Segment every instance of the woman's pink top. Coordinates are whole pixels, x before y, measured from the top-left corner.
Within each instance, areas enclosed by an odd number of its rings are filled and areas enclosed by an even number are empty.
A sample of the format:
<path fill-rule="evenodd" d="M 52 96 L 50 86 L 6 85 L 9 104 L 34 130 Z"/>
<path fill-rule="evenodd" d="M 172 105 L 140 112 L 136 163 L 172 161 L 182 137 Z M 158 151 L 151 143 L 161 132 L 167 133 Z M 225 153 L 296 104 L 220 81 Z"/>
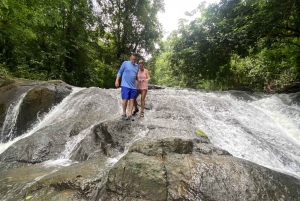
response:
<path fill-rule="evenodd" d="M 145 71 L 140 71 L 139 69 L 138 76 L 137 74 L 138 79 L 136 82 L 137 89 L 144 90 L 148 90 L 148 80 L 146 80 L 147 78 L 146 69 L 143 70 Z M 145 80 L 142 82 L 138 81 L 139 80 Z"/>

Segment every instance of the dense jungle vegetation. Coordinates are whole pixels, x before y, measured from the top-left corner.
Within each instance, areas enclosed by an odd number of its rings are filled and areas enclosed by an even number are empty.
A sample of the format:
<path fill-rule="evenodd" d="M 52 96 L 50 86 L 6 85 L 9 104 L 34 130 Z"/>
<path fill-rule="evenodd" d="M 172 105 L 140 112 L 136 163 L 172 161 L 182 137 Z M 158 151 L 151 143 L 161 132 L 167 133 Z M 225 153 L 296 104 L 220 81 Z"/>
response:
<path fill-rule="evenodd" d="M 114 87 L 114 80 L 121 63 L 129 58 L 130 52 L 136 52 L 148 60 L 146 66 L 150 71 L 152 76 L 151 83 L 165 86 L 199 88 L 218 90 L 245 88 L 257 91 L 273 92 L 287 85 L 300 80 L 300 0 L 222 0 L 218 3 L 208 5 L 203 3 L 187 14 L 196 16 L 193 21 L 180 20 L 177 30 L 173 31 L 167 40 L 162 40 L 163 34 L 162 27 L 157 17 L 158 13 L 164 11 L 164 0 L 158 0 L 13 0 L 0 0 L 0 73 L 16 77 L 39 80 L 60 79 L 72 85 L 88 87 L 93 86 L 107 88 Z"/>

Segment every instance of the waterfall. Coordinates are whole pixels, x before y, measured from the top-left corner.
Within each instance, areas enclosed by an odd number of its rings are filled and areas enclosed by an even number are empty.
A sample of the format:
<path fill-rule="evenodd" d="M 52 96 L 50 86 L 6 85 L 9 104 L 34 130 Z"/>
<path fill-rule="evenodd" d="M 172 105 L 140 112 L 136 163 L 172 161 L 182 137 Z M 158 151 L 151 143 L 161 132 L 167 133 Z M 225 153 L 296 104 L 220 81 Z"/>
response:
<path fill-rule="evenodd" d="M 211 140 L 215 145 L 226 150 L 237 157 L 245 159 L 272 169 L 296 176 L 300 177 L 300 109 L 299 105 L 287 103 L 291 102 L 289 95 L 269 95 L 258 98 L 253 95 L 251 101 L 240 100 L 229 94 L 207 93 L 197 93 L 197 96 L 191 95 L 185 98 L 192 103 L 196 111 L 196 121 L 197 127 L 203 131 Z"/>
<path fill-rule="evenodd" d="M 16 128 L 16 124 L 19 112 L 20 107 L 23 100 L 27 93 L 27 92 L 21 95 L 18 100 L 11 104 L 9 106 L 7 110 L 4 122 L 1 130 L 1 134 L 0 143 L 2 143 L 5 141 L 10 141 L 14 137 L 13 133 L 14 134 Z"/>
<path fill-rule="evenodd" d="M 37 124 L 32 127 L 32 129 L 22 135 L 15 138 L 5 143 L 0 143 L 0 154 L 2 153 L 9 147 L 16 142 L 24 138 L 28 137 L 36 132 L 41 129 L 45 127 L 51 126 L 51 123 L 52 125 L 54 121 L 61 121 L 57 116 L 61 115 L 65 117 L 67 116 L 67 115 L 63 109 L 67 105 L 68 105 L 70 100 L 75 94 L 81 90 L 83 90 L 83 88 L 73 88 L 72 93 L 67 97 L 59 104 L 52 108 L 49 112 L 41 121 L 37 122 Z M 18 110 L 19 106 L 15 105 L 17 106 L 13 108 L 18 108 L 15 110 Z M 19 101 L 17 102 L 22 102 L 23 99 Z M 24 98 L 26 94 L 25 94 L 23 98 Z"/>
<path fill-rule="evenodd" d="M 214 145 L 226 150 L 232 155 L 284 173 L 293 175 L 300 178 L 300 105 L 292 104 L 291 95 L 285 94 L 279 94 L 269 95 L 240 92 L 236 94 L 232 92 L 217 92 L 190 90 L 181 90 L 168 88 L 161 90 L 149 90 L 146 100 L 145 118 L 138 118 L 131 124 L 141 124 L 143 129 L 136 132 L 136 136 L 125 147 L 125 152 L 107 159 L 109 164 L 113 164 L 126 154 L 131 145 L 137 140 L 152 138 L 181 137 L 188 138 L 195 138 L 195 131 L 200 130 L 204 132 Z M 48 133 L 60 133 L 58 136 L 65 140 L 63 145 L 64 149 L 59 157 L 51 159 L 48 164 L 54 163 L 62 165 L 69 165 L 71 156 L 88 134 L 92 132 L 93 126 L 105 121 L 119 118 L 122 110 L 121 106 L 120 91 L 116 89 L 82 88 L 73 88 L 72 93 L 56 106 L 28 132 L 6 143 L 0 144 L 0 154 L 14 143 L 22 139 L 41 132 L 45 135 L 52 135 Z M 77 135 L 69 136 L 70 130 L 76 124 L 82 125 Z M 148 131 L 152 127 L 159 127 L 164 129 L 164 134 Z M 9 125 L 5 122 L 5 129 L 13 127 L 13 124 Z"/>
<path fill-rule="evenodd" d="M 72 153 L 80 144 L 80 143 L 86 136 L 88 134 L 92 131 L 93 125 L 82 131 L 77 135 L 70 138 L 65 145 L 65 149 L 64 150 L 58 158 L 59 159 L 53 160 L 49 160 L 45 162 L 44 163 L 45 166 L 58 166 L 56 165 L 64 166 L 68 166 L 72 164 L 73 162 L 74 161 L 70 160 Z"/>

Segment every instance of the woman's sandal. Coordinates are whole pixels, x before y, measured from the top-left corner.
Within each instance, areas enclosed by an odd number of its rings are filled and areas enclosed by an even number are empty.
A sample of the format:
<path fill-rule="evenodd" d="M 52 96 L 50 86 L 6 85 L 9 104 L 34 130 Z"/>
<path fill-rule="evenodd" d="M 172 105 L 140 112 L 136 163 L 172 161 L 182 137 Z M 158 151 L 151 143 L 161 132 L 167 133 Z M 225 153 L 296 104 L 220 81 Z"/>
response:
<path fill-rule="evenodd" d="M 144 117 L 144 113 L 143 110 L 140 114 L 140 117 Z"/>

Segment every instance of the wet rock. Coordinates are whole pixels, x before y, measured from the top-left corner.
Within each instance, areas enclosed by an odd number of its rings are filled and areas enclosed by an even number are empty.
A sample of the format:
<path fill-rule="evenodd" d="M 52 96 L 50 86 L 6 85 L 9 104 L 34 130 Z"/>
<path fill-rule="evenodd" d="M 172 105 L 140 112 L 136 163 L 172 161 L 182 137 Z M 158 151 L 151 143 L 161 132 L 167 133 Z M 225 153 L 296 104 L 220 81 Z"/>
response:
<path fill-rule="evenodd" d="M 166 88 L 165 87 L 151 84 L 149 84 L 148 87 L 149 90 L 162 89 Z"/>
<path fill-rule="evenodd" d="M 160 157 L 153 159 L 142 154 L 134 152 L 132 152 L 120 160 L 117 165 L 112 168 L 108 176 L 106 187 L 107 192 L 102 199 L 107 200 L 130 200 L 134 199 L 147 200 L 167 200 L 167 192 L 166 177 L 163 164 Z"/>
<path fill-rule="evenodd" d="M 41 82 L 26 80 L 18 79 L 14 79 L 6 77 L 1 79 L 0 80 L 0 127 L 3 127 L 8 108 L 11 107 L 10 110 L 18 102 L 21 95 L 24 94 L 24 98 L 17 114 L 16 121 L 14 127 L 8 126 L 3 129 L 0 134 L 0 141 L 5 142 L 19 136 L 25 132 L 29 129 L 40 119 L 51 109 L 51 107 L 61 102 L 66 96 L 70 94 L 72 90 L 71 86 L 68 85 L 60 81 L 55 81 Z"/>
<path fill-rule="evenodd" d="M 133 127 L 129 121 L 117 120 L 108 120 L 110 121 L 105 121 L 93 127 L 93 133 L 87 136 L 81 144 L 80 148 L 73 153 L 72 159 L 82 161 L 100 154 L 104 154 L 106 156 L 112 157 L 116 156 L 121 153 L 124 152 L 126 144 L 127 144 L 133 139 L 136 134 L 137 129 L 140 129 L 139 126 Z"/>
<path fill-rule="evenodd" d="M 50 109 L 55 103 L 55 93 L 49 89 L 45 87 L 35 87 L 27 93 L 25 97 L 21 106 L 18 118 L 17 131 L 16 136 L 18 136 L 25 132 L 28 128 L 36 122 L 38 117 L 42 118 Z"/>
<path fill-rule="evenodd" d="M 245 86 L 239 85 L 241 86 L 236 86 L 229 89 L 230 90 L 240 91 L 244 91 L 253 92 L 253 90 Z"/>
<path fill-rule="evenodd" d="M 105 200 L 117 201 L 118 200 L 140 200 L 144 201 L 155 200 L 221 200 L 296 200 L 300 194 L 299 190 L 300 184 L 299 180 L 294 178 L 268 169 L 249 162 L 226 155 L 221 156 L 210 151 L 204 154 L 199 152 L 175 152 L 176 149 L 170 149 L 164 144 L 180 144 L 184 147 L 192 141 L 188 140 L 172 138 L 154 141 L 140 142 L 132 146 L 127 155 L 120 160 L 109 172 L 106 187 L 106 193 L 101 197 Z M 208 146 L 205 142 L 203 145 Z"/>
<path fill-rule="evenodd" d="M 153 140 L 140 140 L 133 144 L 126 155 L 114 165 L 107 162 L 107 157 L 103 154 L 67 167 L 41 164 L 29 165 L 16 164 L 7 169 L 4 164 L 0 164 L 0 193 L 6 200 L 19 200 L 24 199 L 28 196 L 33 196 L 32 200 L 77 200 L 108 200 L 112 201 L 123 200 L 155 201 L 160 200 L 225 200 L 296 200 L 300 195 L 300 181 L 290 176 L 276 172 L 244 160 L 235 158 L 230 155 L 218 155 L 213 146 L 203 139 L 196 137 L 195 139 L 169 138 Z M 203 146 L 207 150 L 212 149 L 206 153 L 199 152 L 198 148 Z M 111 137 L 108 142 L 114 143 Z M 1 192 L 5 192 L 4 197 Z"/>
<path fill-rule="evenodd" d="M 46 160 L 49 160 L 52 155 L 53 158 L 54 150 L 59 151 L 63 149 L 58 147 L 57 145 L 54 149 L 54 141 L 49 136 L 39 135 L 38 134 L 30 138 L 25 138 L 24 140 L 20 141 L 19 141 L 14 144 L 5 152 L 0 155 L 0 161 L 7 161 L 5 162 L 13 161 L 17 161 L 27 163 L 33 163 L 31 164 L 42 162 Z M 53 151 L 52 153 L 50 152 Z"/>
<path fill-rule="evenodd" d="M 292 97 L 292 102 L 290 103 L 295 104 L 300 104 L 300 92 L 296 92 L 298 93 L 294 93 Z"/>
<path fill-rule="evenodd" d="M 190 140 L 185 140 L 178 138 L 163 138 L 165 139 L 153 140 L 149 139 L 149 140 L 133 145 L 129 150 L 129 152 L 134 152 L 141 153 L 145 155 L 161 157 L 163 157 L 169 153 L 188 154 L 192 153 L 193 147 L 193 142 L 190 138 Z"/>
<path fill-rule="evenodd" d="M 300 91 L 300 82 L 295 82 L 287 86 L 282 89 L 278 90 L 277 93 L 295 93 Z"/>
<path fill-rule="evenodd" d="M 45 201 L 58 200 L 64 201 L 65 200 L 87 200 L 91 196 L 92 190 L 96 188 L 97 184 L 102 181 L 104 173 L 107 170 L 102 167 L 103 162 L 104 164 L 106 159 L 97 157 L 91 160 L 88 160 L 83 163 L 76 163 L 66 167 L 54 164 L 50 165 L 42 164 L 37 164 L 29 166 L 23 166 L 13 169 L 8 169 L 0 172 L 0 180 L 1 184 L 0 188 L 0 192 L 6 191 L 6 194 L 1 196 L 1 199 L 6 200 L 25 200 L 26 197 L 31 196 L 33 200 L 41 200 Z M 24 188 L 26 186 L 26 191 L 22 192 Z M 0 168 L 4 165 L 0 165 Z M 20 193 L 15 193 L 17 191 Z"/>
<path fill-rule="evenodd" d="M 69 103 L 63 106 L 63 112 L 56 111 L 55 116 L 47 120 L 46 125 L 40 127 L 31 135 L 16 142 L 0 155 L 0 197 L 4 200 L 25 200 L 28 196 L 32 200 L 76 200 L 106 200 L 113 201 L 126 200 L 130 201 L 173 200 L 203 200 L 207 201 L 218 200 L 222 201 L 233 200 L 299 200 L 300 194 L 300 183 L 299 179 L 269 169 L 247 161 L 234 157 L 226 151 L 214 146 L 204 132 L 194 125 L 201 120 L 206 122 L 206 115 L 199 111 L 193 111 L 193 99 L 198 97 L 189 96 L 190 91 L 172 91 L 173 95 L 165 94 L 164 90 L 157 90 L 158 94 L 151 96 L 149 91 L 148 103 L 152 109 L 145 112 L 145 118 L 137 118 L 133 122 L 120 120 L 121 102 L 119 91 L 115 90 L 104 90 L 96 88 L 88 88 L 72 95 L 72 99 L 68 99 Z M 47 94 L 50 100 L 41 106 L 40 110 L 62 99 L 70 90 L 58 81 L 48 83 L 24 83 L 6 90 L 4 94 L 0 96 L 0 111 L 7 110 L 6 98 L 11 98 L 32 90 L 26 99 L 28 104 L 29 112 L 37 108 L 32 108 L 30 102 L 34 102 L 38 107 L 42 99 L 40 94 Z M 181 92 L 187 101 L 178 98 Z M 212 104 L 209 99 L 202 97 L 203 101 Z M 218 112 L 218 108 L 214 106 L 214 111 Z"/>
<path fill-rule="evenodd" d="M 6 109 L 7 110 L 6 106 L 7 107 L 4 103 L 1 103 L 0 106 L 0 122 L 3 122 L 4 121 L 5 113 Z"/>

